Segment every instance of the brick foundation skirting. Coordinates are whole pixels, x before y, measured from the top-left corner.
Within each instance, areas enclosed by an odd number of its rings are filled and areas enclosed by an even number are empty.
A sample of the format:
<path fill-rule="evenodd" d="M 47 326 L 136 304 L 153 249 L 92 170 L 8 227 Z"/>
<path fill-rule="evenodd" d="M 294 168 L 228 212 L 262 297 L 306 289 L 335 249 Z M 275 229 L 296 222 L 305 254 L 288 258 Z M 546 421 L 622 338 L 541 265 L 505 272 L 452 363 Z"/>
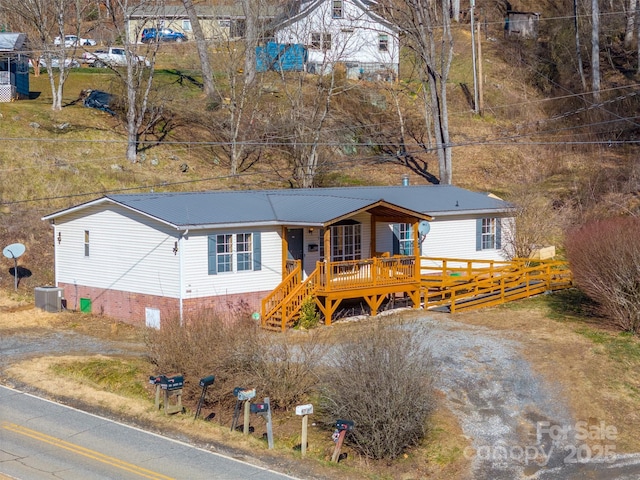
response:
<path fill-rule="evenodd" d="M 143 327 L 146 323 L 146 309 L 150 308 L 158 310 L 160 314 L 160 322 L 165 319 L 179 316 L 179 299 L 138 293 L 81 286 L 61 283 L 57 286 L 64 289 L 63 297 L 68 310 L 79 311 L 83 310 L 96 315 L 103 315 L 135 325 Z M 194 316 L 203 311 L 214 311 L 222 314 L 239 315 L 260 312 L 261 306 L 261 300 L 270 292 L 266 291 L 240 294 L 183 299 L 183 318 Z"/>

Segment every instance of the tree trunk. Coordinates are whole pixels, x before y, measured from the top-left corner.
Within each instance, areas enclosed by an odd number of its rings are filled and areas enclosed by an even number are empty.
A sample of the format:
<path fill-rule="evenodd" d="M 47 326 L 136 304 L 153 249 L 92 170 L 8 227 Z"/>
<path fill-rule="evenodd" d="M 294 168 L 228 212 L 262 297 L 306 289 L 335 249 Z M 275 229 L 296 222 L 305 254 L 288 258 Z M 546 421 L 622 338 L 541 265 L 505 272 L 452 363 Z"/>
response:
<path fill-rule="evenodd" d="M 629 8 L 627 12 L 626 23 L 625 35 L 624 40 L 624 44 L 626 48 L 630 47 L 634 37 L 634 32 L 635 20 L 636 14 L 637 0 L 629 0 Z"/>
<path fill-rule="evenodd" d="M 580 76 L 583 89 L 583 93 L 587 91 L 587 84 L 586 79 L 584 73 L 584 69 L 582 59 L 582 54 L 580 38 L 579 30 L 578 17 L 578 7 L 577 0 L 573 0 L 574 17 L 575 39 L 576 51 L 576 55 L 578 68 L 578 72 Z"/>
<path fill-rule="evenodd" d="M 196 43 L 197 50 L 201 66 L 203 81 L 203 90 L 207 97 L 213 97 L 215 92 L 215 88 L 212 69 L 208 54 L 207 44 L 198 17 L 195 7 L 192 0 L 183 0 L 183 4 L 189 16 L 191 26 Z"/>
<path fill-rule="evenodd" d="M 256 24 L 257 18 L 255 5 L 253 0 L 242 0 L 242 4 L 245 16 L 245 55 L 244 74 L 245 82 L 250 85 L 254 83 L 256 72 L 256 54 L 255 50 L 257 46 L 257 26 Z"/>
<path fill-rule="evenodd" d="M 133 163 L 137 163 L 138 139 L 138 125 L 136 120 L 138 115 L 137 108 L 137 90 L 135 86 L 134 72 L 132 66 L 133 60 L 128 59 L 127 72 L 127 112 L 126 116 L 127 120 L 126 131 L 127 129 L 127 144 L 126 157 L 129 162 Z"/>
<path fill-rule="evenodd" d="M 600 102 L 600 73 L 599 50 L 599 36 L 600 16 L 598 0 L 592 0 L 592 57 L 591 61 L 592 71 L 592 88 L 593 98 L 595 102 Z"/>

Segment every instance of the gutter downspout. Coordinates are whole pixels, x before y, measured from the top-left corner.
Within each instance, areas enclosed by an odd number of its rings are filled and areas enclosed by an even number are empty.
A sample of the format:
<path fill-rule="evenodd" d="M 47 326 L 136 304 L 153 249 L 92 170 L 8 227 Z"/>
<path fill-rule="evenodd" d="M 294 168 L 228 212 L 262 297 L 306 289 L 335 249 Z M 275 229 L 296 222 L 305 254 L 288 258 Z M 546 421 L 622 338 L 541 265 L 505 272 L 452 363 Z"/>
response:
<path fill-rule="evenodd" d="M 180 234 L 178 251 L 179 257 L 178 262 L 179 260 L 179 313 L 180 323 L 181 327 L 183 324 L 184 306 L 183 307 L 185 289 L 184 282 L 184 259 L 183 255 L 184 247 L 184 237 L 188 235 L 189 229 L 187 229 Z"/>

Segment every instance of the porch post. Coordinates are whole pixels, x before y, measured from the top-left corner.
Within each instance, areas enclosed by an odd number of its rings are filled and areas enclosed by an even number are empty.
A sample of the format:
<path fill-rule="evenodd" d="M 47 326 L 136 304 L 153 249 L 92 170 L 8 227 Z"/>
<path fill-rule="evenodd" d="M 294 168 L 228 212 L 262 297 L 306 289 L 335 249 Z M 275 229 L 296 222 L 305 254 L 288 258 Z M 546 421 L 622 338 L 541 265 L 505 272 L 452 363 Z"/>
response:
<path fill-rule="evenodd" d="M 325 282 L 326 288 L 330 290 L 330 283 L 331 275 L 330 271 L 331 255 L 331 234 L 330 227 L 324 227 L 324 236 L 323 240 L 324 246 L 325 276 L 326 274 Z"/>
<path fill-rule="evenodd" d="M 374 213 L 370 217 L 370 250 L 369 257 L 372 258 L 376 256 L 377 249 L 376 247 L 377 243 L 376 234 L 376 229 L 377 219 Z"/>
<path fill-rule="evenodd" d="M 281 236 L 282 240 L 281 244 L 282 246 L 282 278 L 284 279 L 287 274 L 288 247 L 287 232 L 287 226 L 282 226 Z"/>
<path fill-rule="evenodd" d="M 419 219 L 415 219 L 413 225 L 412 234 L 413 232 L 413 253 L 415 258 L 414 267 L 414 277 L 416 281 L 420 280 L 420 247 L 419 243 L 420 239 L 419 228 Z"/>

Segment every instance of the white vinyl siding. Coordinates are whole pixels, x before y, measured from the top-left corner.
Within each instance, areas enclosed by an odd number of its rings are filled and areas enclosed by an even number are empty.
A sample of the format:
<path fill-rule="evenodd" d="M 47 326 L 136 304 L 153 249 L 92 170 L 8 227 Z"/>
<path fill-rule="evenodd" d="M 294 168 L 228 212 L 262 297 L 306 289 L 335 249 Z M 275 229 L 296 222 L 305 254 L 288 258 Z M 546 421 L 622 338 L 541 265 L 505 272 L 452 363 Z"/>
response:
<path fill-rule="evenodd" d="M 282 249 L 280 233 L 281 227 L 262 227 L 252 228 L 250 232 L 240 232 L 236 230 L 221 230 L 191 231 L 187 237 L 182 240 L 183 256 L 184 298 L 200 298 L 200 297 L 271 291 L 282 281 Z M 209 238 L 229 235 L 233 236 L 239 233 L 248 233 L 253 237 L 259 231 L 260 241 L 260 269 L 256 270 L 253 264 L 255 258 L 251 257 L 252 269 L 226 273 L 210 274 L 208 257 L 210 251 Z"/>
<path fill-rule="evenodd" d="M 477 217 L 439 217 L 430 222 L 430 232 L 426 235 L 422 244 L 422 257 L 441 257 L 466 259 L 505 260 L 504 253 L 497 249 L 476 251 L 476 241 Z M 393 225 L 378 224 L 376 230 L 376 251 L 393 253 Z M 508 219 L 501 219 L 502 230 L 501 234 L 503 238 Z"/>
<path fill-rule="evenodd" d="M 99 288 L 172 297 L 179 297 L 179 256 L 173 252 L 178 237 L 176 230 L 151 221 L 146 217 L 117 206 L 95 206 L 81 212 L 73 213 L 56 220 L 56 229 L 60 234 L 61 240 L 56 252 L 56 282 L 81 285 Z M 85 232 L 89 232 L 90 242 L 90 253 L 86 250 L 89 246 Z"/>

